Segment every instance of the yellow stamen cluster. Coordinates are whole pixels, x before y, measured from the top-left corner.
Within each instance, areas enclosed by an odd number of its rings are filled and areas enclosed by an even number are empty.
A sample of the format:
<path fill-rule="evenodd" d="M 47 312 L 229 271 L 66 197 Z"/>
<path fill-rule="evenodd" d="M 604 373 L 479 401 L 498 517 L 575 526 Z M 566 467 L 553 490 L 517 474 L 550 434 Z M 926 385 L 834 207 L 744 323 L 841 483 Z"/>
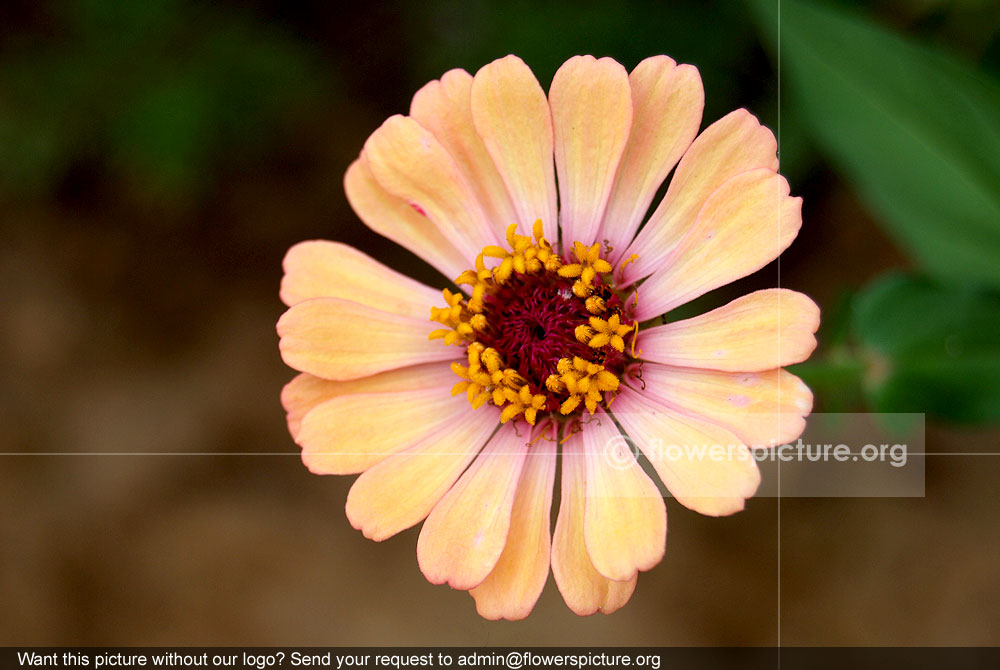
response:
<path fill-rule="evenodd" d="M 635 326 L 623 325 L 619 314 L 614 314 L 607 320 L 595 316 L 589 317 L 589 325 L 583 324 L 577 327 L 574 332 L 575 337 L 581 342 L 595 349 L 610 345 L 620 352 L 624 352 L 625 347 L 624 336 L 633 330 Z"/>
<path fill-rule="evenodd" d="M 544 237 L 541 219 L 535 221 L 533 228 L 534 242 L 530 236 L 516 234 L 516 223 L 508 226 L 506 236 L 510 251 L 499 246 L 491 245 L 484 248 L 480 260 L 483 255 L 501 260 L 492 272 L 493 279 L 502 286 L 515 272 L 519 274 L 536 274 L 542 271 L 558 271 L 562 265 L 561 260 Z M 459 283 L 466 276 L 464 272 L 459 278 Z M 477 258 L 477 269 L 480 262 Z"/>
<path fill-rule="evenodd" d="M 605 370 L 603 366 L 578 357 L 572 359 L 564 358 L 557 363 L 557 373 L 550 375 L 546 381 L 546 387 L 555 393 L 569 393 L 569 398 L 560 405 L 560 414 L 569 414 L 582 403 L 592 415 L 596 410 L 597 404 L 603 400 L 603 393 L 618 390 L 619 380 L 617 376 Z"/>
<path fill-rule="evenodd" d="M 573 292 L 577 297 L 585 299 L 591 296 L 593 289 L 593 282 L 598 274 L 604 274 L 612 272 L 612 265 L 600 257 L 600 244 L 596 243 L 588 247 L 577 241 L 574 245 L 573 252 L 579 262 L 561 267 L 558 271 L 559 275 L 565 278 L 578 278 L 573 287 Z"/>
<path fill-rule="evenodd" d="M 489 401 L 499 407 L 504 407 L 500 417 L 502 424 L 522 414 L 531 425 L 535 425 L 538 411 L 544 407 L 547 397 L 543 394 L 533 394 L 525 379 L 516 371 L 506 367 L 500 355 L 495 349 L 486 347 L 477 341 L 468 346 L 468 366 L 452 363 L 451 368 L 462 380 L 452 387 L 452 396 L 465 392 L 473 409 L 477 409 Z"/>
<path fill-rule="evenodd" d="M 473 313 L 467 304 L 463 304 L 463 296 L 459 293 L 454 293 L 445 288 L 442 293 L 448 308 L 431 307 L 431 319 L 449 327 L 432 331 L 429 335 L 429 339 L 443 339 L 445 345 L 460 345 L 473 336 L 474 332 L 483 330 L 486 326 L 486 318 L 481 314 Z"/>
<path fill-rule="evenodd" d="M 467 346 L 467 365 L 452 362 L 451 369 L 461 380 L 452 387 L 452 396 L 464 393 L 474 410 L 490 402 L 501 409 L 500 419 L 503 424 L 520 416 L 535 426 L 539 413 L 558 407 L 560 413 L 567 415 L 584 406 L 592 415 L 608 393 L 619 390 L 619 378 L 601 364 L 576 356 L 559 359 L 556 374 L 549 375 L 542 388 L 541 380 L 528 381 L 515 369 L 508 367 L 499 351 L 484 344 L 504 325 L 488 323 L 487 302 L 515 275 L 554 273 L 565 279 L 575 280 L 571 290 L 592 316 L 575 330 L 576 339 L 594 349 L 596 358 L 604 363 L 604 354 L 596 352 L 606 345 L 624 353 L 624 337 L 634 326 L 622 325 L 622 317 L 617 308 L 609 317 L 607 301 L 612 294 L 603 285 L 599 291 L 595 281 L 612 271 L 612 266 L 600 256 L 600 245 L 585 246 L 574 242 L 573 253 L 577 262 L 566 266 L 543 235 L 542 220 L 534 223 L 532 236 L 518 235 L 515 223 L 508 227 L 506 235 L 509 249 L 493 245 L 485 247 L 475 260 L 475 268 L 466 271 L 456 278 L 456 284 L 470 286 L 469 297 L 444 289 L 446 307 L 431 307 L 431 320 L 444 325 L 429 334 L 429 339 L 442 339 L 445 345 Z M 500 260 L 494 268 L 486 268 L 486 257 Z"/>
<path fill-rule="evenodd" d="M 533 226 L 534 242 L 531 237 L 516 234 L 516 224 L 511 224 L 507 230 L 507 239 L 512 251 L 493 245 L 485 247 L 475 260 L 475 270 L 467 270 L 456 278 L 456 284 L 471 286 L 471 297 L 464 303 L 462 294 L 455 294 L 444 288 L 443 294 L 448 307 L 442 308 L 431 307 L 431 319 L 448 327 L 434 331 L 430 334 L 429 339 L 443 339 L 446 345 L 463 345 L 474 340 L 475 331 L 484 331 L 488 322 L 482 313 L 485 308 L 484 298 L 491 283 L 502 285 L 515 272 L 522 274 L 535 274 L 545 271 L 557 271 L 563 264 L 544 236 L 542 222 L 539 218 Z M 485 266 L 485 256 L 501 259 L 501 263 L 491 270 Z"/>
<path fill-rule="evenodd" d="M 509 389 L 505 389 L 505 396 L 510 403 L 502 411 L 500 417 L 501 424 L 522 414 L 530 425 L 535 425 L 538 411 L 544 408 L 547 400 L 545 394 L 532 394 L 528 385 L 523 385 L 517 394 L 510 394 Z"/>

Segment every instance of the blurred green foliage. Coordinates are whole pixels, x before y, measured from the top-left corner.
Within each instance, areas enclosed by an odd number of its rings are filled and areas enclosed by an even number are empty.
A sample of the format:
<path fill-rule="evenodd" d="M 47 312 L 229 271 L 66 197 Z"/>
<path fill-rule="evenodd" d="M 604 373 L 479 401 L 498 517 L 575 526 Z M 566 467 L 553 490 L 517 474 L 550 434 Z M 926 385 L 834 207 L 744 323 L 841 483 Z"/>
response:
<path fill-rule="evenodd" d="M 866 386 L 874 410 L 885 412 L 925 412 L 956 421 L 977 422 L 1000 420 L 1000 300 L 995 296 L 968 288 L 944 286 L 930 280 L 892 274 L 871 285 L 856 299 L 853 326 L 872 357 Z"/>
<path fill-rule="evenodd" d="M 513 0 L 436 0 L 420 3 L 420 12 L 414 12 L 424 27 L 419 36 L 434 48 L 418 49 L 421 82 L 457 66 L 473 72 L 496 58 L 513 52 L 528 62 L 546 89 L 557 68 L 571 56 L 584 53 L 612 57 L 630 68 L 651 55 L 666 53 L 679 62 L 696 63 L 710 95 L 706 95 L 706 119 L 715 119 L 737 107 L 768 99 L 771 90 L 760 87 L 762 73 L 752 68 L 759 44 L 746 7 L 740 2 L 717 2 L 708 7 L 702 2 L 664 2 L 657 0 L 608 0 L 600 2 Z M 752 91 L 745 97 L 739 83 L 742 77 L 753 79 Z"/>
<path fill-rule="evenodd" d="M 853 397 L 862 390 L 871 408 L 881 412 L 922 412 L 948 420 L 974 423 L 1000 420 L 1000 214 L 1000 85 L 988 71 L 896 34 L 860 14 L 825 4 L 795 1 L 782 3 L 766 0 L 751 3 L 763 35 L 770 42 L 788 82 L 795 111 L 817 145 L 844 174 L 887 230 L 930 278 L 894 274 L 873 283 L 854 297 L 850 318 L 835 310 L 829 332 L 838 332 L 823 357 L 798 367 L 799 373 L 828 392 Z"/>
<path fill-rule="evenodd" d="M 782 4 L 780 15 L 782 75 L 788 80 L 799 117 L 803 118 L 816 142 L 847 176 L 897 241 L 930 273 L 948 279 L 1000 288 L 1000 85 L 986 74 L 924 45 L 908 41 L 857 16 L 810 3 L 793 1 Z M 764 34 L 777 38 L 776 2 L 757 3 Z"/>
<path fill-rule="evenodd" d="M 322 84 L 306 46 L 237 12 L 172 0 L 144 0 L 140 2 L 107 2 L 100 0 L 75 0 L 50 6 L 53 36 L 16 35 L 0 61 L 0 90 L 4 91 L 0 114 L 0 183 L 18 193 L 44 194 L 54 189 L 74 161 L 93 159 L 135 187 L 135 192 L 157 199 L 194 195 L 210 184 L 212 176 L 234 159 L 252 157 L 289 118 L 315 97 Z"/>

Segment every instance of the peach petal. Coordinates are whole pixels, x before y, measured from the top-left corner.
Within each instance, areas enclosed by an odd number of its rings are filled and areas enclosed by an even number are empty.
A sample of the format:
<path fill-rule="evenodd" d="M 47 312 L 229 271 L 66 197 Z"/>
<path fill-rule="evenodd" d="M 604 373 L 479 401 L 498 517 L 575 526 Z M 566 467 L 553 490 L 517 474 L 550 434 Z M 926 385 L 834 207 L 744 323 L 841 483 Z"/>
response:
<path fill-rule="evenodd" d="M 482 67 L 474 77 L 471 95 L 472 114 L 475 126 L 505 183 L 518 214 L 521 232 L 527 235 L 536 219 L 542 219 L 545 236 L 554 243 L 558 240 L 557 196 L 553 158 L 553 131 L 549 106 L 544 92 L 529 68 L 520 58 L 510 55 Z"/>
<path fill-rule="evenodd" d="M 565 62 L 554 75 L 549 95 L 554 135 L 554 151 L 560 194 L 560 221 L 564 246 L 578 240 L 588 246 L 594 242 L 606 207 L 620 159 L 627 143 L 632 122 L 632 102 L 628 74 L 622 66 L 611 58 L 596 59 L 591 56 L 576 56 Z"/>
<path fill-rule="evenodd" d="M 472 76 L 464 70 L 455 69 L 426 85 L 416 93 L 411 103 L 410 116 L 433 134 L 449 153 L 477 197 L 487 218 L 501 237 L 509 224 L 517 221 L 517 214 L 506 187 L 474 125 L 471 106 Z"/>
<path fill-rule="evenodd" d="M 450 282 L 471 265 L 470 260 L 425 216 L 419 213 L 403 200 L 387 193 L 377 182 L 371 172 L 367 159 L 362 154 L 348 169 L 344 178 L 345 193 L 356 214 L 372 230 L 412 252 L 440 271 Z"/>
<path fill-rule="evenodd" d="M 753 447 L 769 447 L 794 441 L 801 435 L 805 427 L 805 418 L 811 412 L 813 397 L 808 387 L 796 376 L 784 370 L 778 369 L 759 372 L 725 372 L 678 368 L 646 363 L 643 367 L 643 380 L 647 386 L 644 394 L 664 407 L 710 421 L 734 433 L 742 442 Z"/>
<path fill-rule="evenodd" d="M 728 180 L 740 173 L 760 168 L 767 168 L 773 172 L 778 169 L 777 146 L 773 133 L 759 123 L 755 117 L 743 108 L 732 112 L 708 127 L 694 141 L 680 161 L 663 200 L 622 257 L 637 253 L 638 259 L 624 268 L 623 284 L 629 284 L 651 274 L 662 267 L 670 254 L 692 227 L 708 198 Z"/>
<path fill-rule="evenodd" d="M 807 359 L 817 345 L 814 334 L 819 327 L 820 310 L 808 296 L 788 289 L 766 289 L 742 296 L 719 308 L 695 317 L 640 331 L 637 346 L 643 360 L 677 366 L 732 371 L 763 371 L 801 362 Z"/>
<path fill-rule="evenodd" d="M 712 516 L 728 515 L 743 509 L 745 499 L 752 497 L 760 482 L 759 470 L 749 450 L 736 435 L 709 421 L 676 412 L 656 402 L 649 395 L 623 386 L 613 405 L 613 414 L 629 436 L 644 453 L 671 494 L 683 505 L 695 511 Z"/>
<path fill-rule="evenodd" d="M 313 408 L 330 399 L 344 395 L 393 391 L 407 391 L 438 386 L 445 372 L 452 375 L 449 363 L 429 363 L 421 365 L 397 369 L 349 381 L 336 381 L 323 379 L 307 373 L 301 373 L 284 386 L 281 393 L 281 403 L 286 412 L 286 418 L 290 434 L 295 439 L 298 435 L 303 417 Z"/>
<path fill-rule="evenodd" d="M 638 574 L 634 574 L 627 581 L 616 581 L 608 579 L 595 569 L 588 552 L 585 540 L 585 510 L 587 505 L 586 486 L 586 461 L 582 437 L 578 434 L 571 437 L 563 444 L 561 501 L 553 538 L 551 559 L 553 574 L 558 588 L 569 608 L 578 615 L 586 616 L 599 612 L 609 614 L 623 607 L 628 601 L 635 588 Z"/>
<path fill-rule="evenodd" d="M 612 249 L 608 260 L 616 262 L 632 240 L 647 212 L 659 187 L 695 138 L 701 121 L 704 104 L 704 92 L 699 72 L 693 65 L 678 65 L 667 56 L 655 56 L 642 61 L 629 75 L 634 115 L 629 140 L 619 166 L 598 239 L 606 239 Z"/>
<path fill-rule="evenodd" d="M 468 402 L 463 395 L 454 397 L 449 393 L 456 377 L 447 366 L 437 364 L 439 368 L 424 373 L 423 388 L 416 388 L 416 382 L 409 383 L 412 390 L 397 390 L 378 392 L 358 392 L 336 396 L 317 405 L 304 415 L 295 441 L 302 447 L 302 461 L 314 474 L 356 474 L 365 470 L 389 456 L 402 451 L 450 424 L 463 419 L 469 410 Z M 339 382 L 348 386 L 358 382 Z M 393 417 L 388 423 L 386 417 Z"/>
<path fill-rule="evenodd" d="M 375 179 L 389 193 L 405 201 L 419 213 L 424 214 L 465 257 L 471 260 L 488 244 L 496 244 L 499 239 L 484 214 L 477 198 L 449 153 L 431 133 L 411 118 L 396 114 L 385 121 L 365 142 L 364 152 Z"/>
<path fill-rule="evenodd" d="M 469 468 L 437 504 L 424 522 L 417 544 L 418 563 L 426 578 L 433 584 L 448 583 L 452 588 L 468 590 L 482 583 L 494 568 L 506 544 L 516 489 L 527 451 L 527 437 L 518 434 L 513 423 L 508 423 L 499 430 Z"/>
<path fill-rule="evenodd" d="M 498 425 L 498 414 L 487 407 L 471 413 L 467 408 L 463 418 L 429 436 L 416 445 L 377 464 L 363 473 L 354 483 L 349 493 L 346 505 L 346 513 L 352 525 L 370 539 L 382 541 L 422 521 L 452 486 L 487 441 Z"/>
<path fill-rule="evenodd" d="M 455 359 L 458 349 L 445 346 L 438 340 L 427 340 L 432 324 L 426 319 L 418 319 L 382 311 L 356 302 L 334 298 L 318 298 L 299 303 L 287 310 L 278 321 L 279 346 L 283 360 L 294 369 L 328 379 L 341 380 L 355 379 L 392 369 L 429 362 Z"/>
<path fill-rule="evenodd" d="M 584 532 L 587 550 L 595 569 L 607 578 L 617 581 L 629 580 L 638 571 L 649 570 L 662 559 L 665 550 L 667 523 L 664 501 L 657 487 L 637 462 L 624 437 L 606 414 L 600 413 L 596 420 L 582 427 L 586 469 L 586 502 Z"/>
<path fill-rule="evenodd" d="M 351 300 L 380 310 L 417 318 L 427 317 L 431 305 L 437 305 L 441 300 L 440 292 L 395 271 L 350 246 L 336 242 L 316 240 L 298 243 L 289 249 L 283 261 L 284 275 L 281 282 L 280 297 L 286 305 L 291 306 L 307 299 L 329 297 Z"/>
<path fill-rule="evenodd" d="M 480 616 L 492 620 L 504 619 L 519 620 L 526 618 L 536 603 L 546 583 L 550 565 L 550 517 L 556 461 L 556 443 L 544 440 L 533 443 L 528 452 L 515 495 L 507 542 L 496 565 L 483 582 L 470 591 Z"/>
<path fill-rule="evenodd" d="M 664 263 L 665 267 L 648 278 L 639 288 L 639 303 L 634 316 L 641 321 L 660 315 L 709 291 L 752 273 L 773 260 L 793 241 L 801 225 L 801 198 L 789 196 L 787 180 L 769 169 L 763 168 L 740 174 L 732 178 L 710 196 L 698 215 L 694 226 Z"/>

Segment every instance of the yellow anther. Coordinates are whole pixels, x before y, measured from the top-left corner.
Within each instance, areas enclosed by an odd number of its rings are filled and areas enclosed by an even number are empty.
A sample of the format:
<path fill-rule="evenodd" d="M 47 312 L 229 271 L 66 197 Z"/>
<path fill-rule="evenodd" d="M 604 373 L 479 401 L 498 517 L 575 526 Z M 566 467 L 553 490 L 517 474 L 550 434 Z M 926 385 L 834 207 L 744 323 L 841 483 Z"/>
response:
<path fill-rule="evenodd" d="M 626 266 L 638 260 L 638 254 L 632 254 L 627 258 L 623 259 L 619 266 L 619 274 L 623 271 Z"/>
<path fill-rule="evenodd" d="M 479 281 L 476 272 L 472 270 L 465 270 L 454 280 L 457 285 L 476 285 Z"/>
<path fill-rule="evenodd" d="M 486 404 L 487 401 L 490 400 L 490 393 L 484 390 L 480 393 L 473 399 L 470 401 L 473 410 L 479 409 L 481 407 Z"/>
<path fill-rule="evenodd" d="M 573 395 L 561 404 L 560 409 L 560 413 L 564 415 L 569 414 L 579 406 L 580 402 L 580 396 Z"/>
<path fill-rule="evenodd" d="M 566 387 L 558 374 L 550 374 L 545 382 L 546 388 L 554 393 L 561 393 L 565 391 Z"/>
<path fill-rule="evenodd" d="M 589 313 L 596 314 L 602 314 L 606 309 L 606 301 L 602 298 L 598 296 L 591 296 L 586 299 L 585 307 Z"/>
<path fill-rule="evenodd" d="M 448 328 L 434 330 L 427 335 L 429 339 L 442 339 L 446 345 L 457 345 L 467 343 L 476 329 L 470 322 L 472 315 L 469 309 L 469 305 L 463 302 L 463 295 L 459 293 L 454 293 L 445 288 L 442 293 L 447 307 L 430 307 L 430 320 L 440 323 Z"/>
<path fill-rule="evenodd" d="M 591 414 L 595 413 L 598 404 L 604 400 L 603 393 L 617 391 L 620 382 L 617 376 L 606 370 L 602 365 L 588 361 L 580 357 L 575 357 L 571 360 L 566 358 L 560 360 L 557 364 L 558 375 L 550 375 L 546 382 L 547 389 L 556 393 L 563 390 L 570 395 L 560 406 L 560 413 L 569 414 L 583 404 Z"/>
<path fill-rule="evenodd" d="M 609 273 L 613 268 L 608 262 L 600 257 L 600 245 L 596 243 L 588 247 L 579 242 L 574 242 L 573 253 L 578 262 L 562 266 L 557 273 L 564 278 L 578 278 L 572 288 L 574 295 L 582 299 L 589 299 L 593 291 L 593 284 L 598 275 Z M 603 310 L 598 310 L 591 313 L 598 313 Z"/>
<path fill-rule="evenodd" d="M 485 348 L 480 355 L 480 359 L 486 366 L 490 373 L 497 373 L 503 366 L 503 362 L 498 352 L 492 348 Z"/>
<path fill-rule="evenodd" d="M 517 388 L 522 386 L 526 381 L 517 371 L 510 368 L 501 371 L 501 378 L 500 383 L 512 388 Z"/>
<path fill-rule="evenodd" d="M 479 283 L 474 286 L 472 296 L 469 300 L 467 306 L 470 312 L 477 313 L 477 314 L 482 312 L 485 306 L 484 298 L 486 289 L 485 283 Z"/>
<path fill-rule="evenodd" d="M 594 267 L 595 271 L 602 274 L 611 272 L 612 266 L 605 260 L 600 258 L 600 244 L 596 243 L 588 247 L 579 242 L 574 242 L 574 254 L 581 265 Z"/>
<path fill-rule="evenodd" d="M 523 385 L 518 392 L 508 396 L 509 404 L 502 410 L 500 418 L 502 424 L 524 413 L 525 420 L 531 425 L 535 425 L 538 411 L 544 409 L 548 398 L 543 394 L 533 394 L 529 386 Z"/>
<path fill-rule="evenodd" d="M 491 278 L 491 271 L 485 267 L 484 253 L 480 253 L 477 257 L 475 263 L 475 270 L 467 270 L 463 272 L 455 279 L 455 283 L 461 285 L 469 285 L 474 286 Z"/>
<path fill-rule="evenodd" d="M 516 234 L 517 226 L 516 222 L 511 224 L 509 224 L 506 230 L 506 238 L 508 243 L 512 248 L 516 246 L 516 241 L 518 237 Z"/>
<path fill-rule="evenodd" d="M 509 279 L 513 272 L 514 268 L 512 258 L 506 257 L 493 271 L 493 279 L 499 284 L 503 284 Z"/>
<path fill-rule="evenodd" d="M 588 339 L 581 339 L 586 332 L 582 326 L 577 328 L 575 333 L 578 339 L 593 348 L 600 348 L 609 345 L 620 352 L 624 352 L 625 345 L 624 336 L 633 331 L 636 325 L 622 325 L 620 314 L 615 313 L 606 320 L 596 316 L 589 317 L 589 330 L 590 335 Z"/>
<path fill-rule="evenodd" d="M 581 264 L 571 264 L 569 265 L 565 265 L 558 270 L 558 274 L 562 277 L 567 278 L 571 278 L 578 277 L 582 273 L 583 267 Z"/>
<path fill-rule="evenodd" d="M 494 245 L 485 246 L 482 252 L 485 256 L 502 259 L 507 257 L 508 251 L 502 247 Z"/>
<path fill-rule="evenodd" d="M 561 262 L 543 235 L 540 220 L 533 225 L 534 241 L 531 236 L 517 234 L 517 224 L 508 225 L 506 237 L 510 250 L 494 245 L 486 246 L 482 252 L 487 256 L 499 259 L 500 263 L 492 270 L 493 281 L 500 286 L 505 283 L 515 274 L 534 274 L 544 271 L 555 271 L 561 266 Z M 462 278 L 470 278 L 465 273 Z"/>
<path fill-rule="evenodd" d="M 543 241 L 543 224 L 542 219 L 536 219 L 533 225 L 532 231 L 536 241 L 541 242 Z"/>

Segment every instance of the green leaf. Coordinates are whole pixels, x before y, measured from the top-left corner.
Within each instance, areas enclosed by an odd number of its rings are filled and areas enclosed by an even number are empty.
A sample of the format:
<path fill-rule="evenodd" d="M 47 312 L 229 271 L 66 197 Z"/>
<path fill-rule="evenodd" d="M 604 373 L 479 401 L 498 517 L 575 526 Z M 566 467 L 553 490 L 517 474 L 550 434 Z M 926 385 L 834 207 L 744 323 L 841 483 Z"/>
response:
<path fill-rule="evenodd" d="M 791 94 L 792 114 L 800 115 L 819 146 L 842 171 L 895 239 L 926 271 L 942 279 L 1000 288 L 1000 85 L 987 74 L 931 48 L 903 38 L 859 16 L 802 0 L 780 2 L 780 18 L 776 0 L 759 0 L 751 3 L 765 38 L 777 45 L 780 24 L 780 75 Z"/>
<path fill-rule="evenodd" d="M 1000 296 L 991 293 L 945 286 L 931 280 L 892 275 L 873 283 L 855 302 L 854 331 L 870 352 L 867 388 L 871 404 L 880 412 L 922 412 L 949 420 L 974 423 L 1000 420 Z"/>

